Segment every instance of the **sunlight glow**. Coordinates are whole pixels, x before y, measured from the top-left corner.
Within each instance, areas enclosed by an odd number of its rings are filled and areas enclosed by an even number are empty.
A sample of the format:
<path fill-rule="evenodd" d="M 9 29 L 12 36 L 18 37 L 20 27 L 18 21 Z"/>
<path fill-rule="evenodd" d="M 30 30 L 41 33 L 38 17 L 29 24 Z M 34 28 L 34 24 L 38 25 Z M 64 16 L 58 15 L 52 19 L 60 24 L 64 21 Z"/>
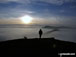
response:
<path fill-rule="evenodd" d="M 26 24 L 30 24 L 31 23 L 33 18 L 31 16 L 27 15 L 24 16 L 20 18 L 22 22 Z"/>

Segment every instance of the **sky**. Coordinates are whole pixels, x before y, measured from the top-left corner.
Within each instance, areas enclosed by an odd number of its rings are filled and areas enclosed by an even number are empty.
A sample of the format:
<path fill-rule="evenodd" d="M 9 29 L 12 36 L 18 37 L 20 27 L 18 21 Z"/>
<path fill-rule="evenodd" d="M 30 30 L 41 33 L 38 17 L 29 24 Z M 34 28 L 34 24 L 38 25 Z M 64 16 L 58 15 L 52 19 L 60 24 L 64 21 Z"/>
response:
<path fill-rule="evenodd" d="M 63 25 L 72 26 L 76 26 L 76 0 L 0 0 L 0 24 L 23 24 L 19 18 L 23 16 L 28 15 L 32 17 L 33 19 L 32 24 L 42 24 L 57 25 Z"/>

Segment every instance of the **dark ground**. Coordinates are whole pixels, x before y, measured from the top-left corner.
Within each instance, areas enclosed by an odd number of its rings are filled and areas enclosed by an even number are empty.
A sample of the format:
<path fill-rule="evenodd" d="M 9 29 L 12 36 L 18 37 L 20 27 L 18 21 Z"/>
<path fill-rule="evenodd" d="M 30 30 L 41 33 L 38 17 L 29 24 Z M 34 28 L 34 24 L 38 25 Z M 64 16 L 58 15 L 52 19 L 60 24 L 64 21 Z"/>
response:
<path fill-rule="evenodd" d="M 64 41 L 59 40 L 52 38 L 43 38 L 41 39 L 36 38 L 32 39 L 24 39 L 12 40 L 8 41 L 0 42 L 0 51 L 1 53 L 0 54 L 7 54 L 14 55 L 15 54 L 21 56 L 19 55 L 23 56 L 21 55 L 27 56 L 25 55 L 31 56 L 29 55 L 34 56 L 36 55 L 36 57 L 39 56 L 43 55 L 42 56 L 42 57 L 45 56 L 49 57 L 48 56 L 50 57 L 51 56 L 55 57 L 53 56 L 58 56 L 58 53 L 76 53 L 76 43 Z"/>

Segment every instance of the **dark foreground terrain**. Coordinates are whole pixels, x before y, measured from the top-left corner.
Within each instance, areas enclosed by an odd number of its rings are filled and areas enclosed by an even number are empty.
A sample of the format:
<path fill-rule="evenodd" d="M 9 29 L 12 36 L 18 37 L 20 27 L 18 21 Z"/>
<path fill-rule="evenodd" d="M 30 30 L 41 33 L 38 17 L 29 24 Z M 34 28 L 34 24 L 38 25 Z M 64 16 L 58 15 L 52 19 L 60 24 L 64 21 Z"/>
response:
<path fill-rule="evenodd" d="M 58 56 L 59 53 L 76 53 L 76 43 L 63 41 L 52 38 L 44 38 L 40 39 L 37 38 L 33 39 L 24 39 L 12 40 L 8 41 L 0 42 L 0 51 L 1 53 L 0 54 L 9 54 L 14 55 L 15 54 L 20 56 L 21 54 L 21 56 L 25 55 L 26 57 L 26 55 L 31 56 L 29 55 L 34 56 L 36 55 L 36 57 L 38 56 L 42 56 L 40 55 L 45 56 L 50 56 L 48 57 L 53 56 Z"/>

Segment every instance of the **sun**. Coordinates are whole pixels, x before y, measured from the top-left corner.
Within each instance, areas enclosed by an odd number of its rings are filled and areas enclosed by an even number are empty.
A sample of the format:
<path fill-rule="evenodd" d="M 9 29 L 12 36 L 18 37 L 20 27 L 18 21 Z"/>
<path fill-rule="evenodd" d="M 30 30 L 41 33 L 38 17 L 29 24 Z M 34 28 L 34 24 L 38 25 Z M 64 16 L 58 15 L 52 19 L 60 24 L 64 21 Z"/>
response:
<path fill-rule="evenodd" d="M 22 22 L 26 24 L 30 24 L 31 23 L 33 18 L 31 16 L 27 15 L 24 16 L 20 18 Z"/>

